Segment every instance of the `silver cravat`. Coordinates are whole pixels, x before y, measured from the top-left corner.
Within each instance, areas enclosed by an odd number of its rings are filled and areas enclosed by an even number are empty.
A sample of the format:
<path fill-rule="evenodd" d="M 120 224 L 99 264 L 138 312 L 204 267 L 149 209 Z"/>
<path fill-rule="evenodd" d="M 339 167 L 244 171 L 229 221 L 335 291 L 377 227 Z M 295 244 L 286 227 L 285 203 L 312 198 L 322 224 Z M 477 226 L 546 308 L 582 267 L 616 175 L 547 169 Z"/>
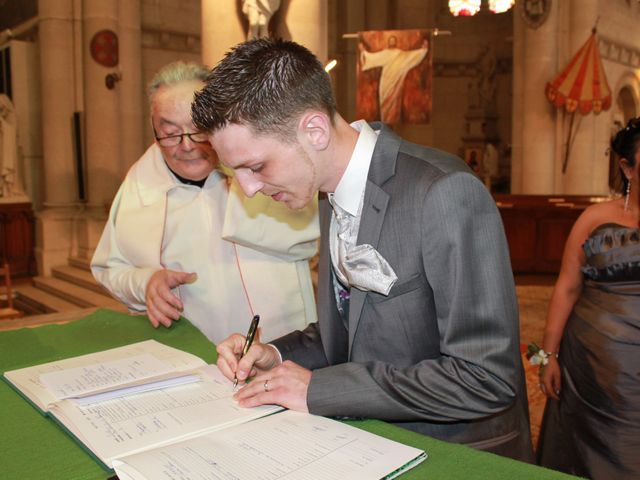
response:
<path fill-rule="evenodd" d="M 355 217 L 346 212 L 335 203 L 331 202 L 334 210 L 331 221 L 330 232 L 330 252 L 335 273 L 341 283 L 347 288 L 354 287 L 363 291 L 371 291 L 387 295 L 397 279 L 396 274 L 388 263 L 377 250 L 368 244 L 356 245 L 356 241 L 359 227 L 359 217 Z"/>

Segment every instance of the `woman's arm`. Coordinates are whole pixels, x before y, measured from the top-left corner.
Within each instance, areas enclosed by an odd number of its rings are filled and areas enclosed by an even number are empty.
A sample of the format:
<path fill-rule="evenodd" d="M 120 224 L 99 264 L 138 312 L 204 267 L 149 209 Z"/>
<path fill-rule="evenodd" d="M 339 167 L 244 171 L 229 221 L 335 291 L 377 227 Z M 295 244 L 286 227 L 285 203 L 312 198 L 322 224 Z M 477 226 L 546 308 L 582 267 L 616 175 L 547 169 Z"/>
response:
<path fill-rule="evenodd" d="M 559 349 L 565 326 L 573 307 L 581 293 L 583 285 L 583 276 L 581 268 L 585 263 L 585 257 L 582 246 L 592 229 L 594 213 L 593 209 L 589 208 L 578 218 L 572 229 L 565 245 L 560 273 L 552 295 L 549 307 L 542 346 L 545 351 L 554 353 L 549 358 L 549 362 L 541 372 L 541 387 L 546 395 L 557 400 L 561 387 L 560 367 L 556 357 Z"/>

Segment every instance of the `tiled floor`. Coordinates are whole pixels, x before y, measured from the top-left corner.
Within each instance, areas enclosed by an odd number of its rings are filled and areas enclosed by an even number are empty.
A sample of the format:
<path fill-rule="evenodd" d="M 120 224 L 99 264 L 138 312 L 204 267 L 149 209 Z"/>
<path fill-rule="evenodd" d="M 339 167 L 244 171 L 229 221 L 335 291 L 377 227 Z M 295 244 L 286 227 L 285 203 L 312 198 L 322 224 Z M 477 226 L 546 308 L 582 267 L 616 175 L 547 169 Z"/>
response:
<path fill-rule="evenodd" d="M 546 398 L 539 389 L 538 373 L 539 367 L 530 365 L 524 354 L 527 345 L 532 342 L 541 345 L 548 306 L 556 277 L 516 277 L 516 287 L 520 312 L 521 346 L 523 353 L 523 361 L 525 368 L 530 415 L 533 445 L 536 446 Z"/>

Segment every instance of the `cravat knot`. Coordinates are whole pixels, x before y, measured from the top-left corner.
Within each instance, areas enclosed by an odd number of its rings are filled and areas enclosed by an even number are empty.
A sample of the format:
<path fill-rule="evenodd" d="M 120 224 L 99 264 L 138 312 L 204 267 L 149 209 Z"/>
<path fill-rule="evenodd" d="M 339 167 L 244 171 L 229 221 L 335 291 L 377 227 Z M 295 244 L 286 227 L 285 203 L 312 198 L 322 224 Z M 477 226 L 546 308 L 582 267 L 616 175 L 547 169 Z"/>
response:
<path fill-rule="evenodd" d="M 383 256 L 370 244 L 356 245 L 359 222 L 359 218 L 351 215 L 333 202 L 334 214 L 331 225 L 331 254 L 335 272 L 338 279 L 345 287 L 354 287 L 363 291 L 373 291 L 387 296 L 397 278 L 395 272 Z"/>

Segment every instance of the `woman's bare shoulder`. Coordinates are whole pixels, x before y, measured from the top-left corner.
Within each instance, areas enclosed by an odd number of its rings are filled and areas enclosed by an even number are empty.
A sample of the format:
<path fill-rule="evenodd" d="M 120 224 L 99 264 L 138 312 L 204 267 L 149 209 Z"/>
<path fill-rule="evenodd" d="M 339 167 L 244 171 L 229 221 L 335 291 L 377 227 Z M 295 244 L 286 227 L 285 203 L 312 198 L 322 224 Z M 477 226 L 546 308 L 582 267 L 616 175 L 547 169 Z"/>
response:
<path fill-rule="evenodd" d="M 624 217 L 624 199 L 617 199 L 591 205 L 587 207 L 577 220 L 576 225 L 579 224 L 582 229 L 590 233 L 598 227 L 605 224 L 620 224 L 624 225 L 626 221 Z"/>

